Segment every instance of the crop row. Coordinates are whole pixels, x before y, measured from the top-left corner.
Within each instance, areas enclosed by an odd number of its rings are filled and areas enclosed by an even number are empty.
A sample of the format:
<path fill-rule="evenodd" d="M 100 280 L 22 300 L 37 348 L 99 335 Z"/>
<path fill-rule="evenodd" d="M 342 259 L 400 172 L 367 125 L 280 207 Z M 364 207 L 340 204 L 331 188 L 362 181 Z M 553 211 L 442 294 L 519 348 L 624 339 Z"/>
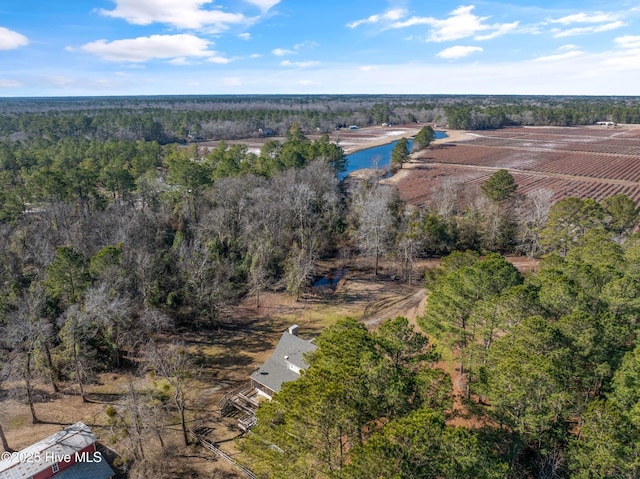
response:
<path fill-rule="evenodd" d="M 572 154 L 560 159 L 540 165 L 534 169 L 537 171 L 544 172 L 578 176 L 585 176 L 595 178 L 613 179 L 627 181 L 640 182 L 640 157 L 636 158 L 623 157 L 604 155 L 584 154 L 579 153 Z"/>
<path fill-rule="evenodd" d="M 443 185 L 451 180 L 468 185 L 461 189 L 463 193 L 472 194 L 492 174 L 484 170 L 476 170 L 467 168 L 441 167 L 437 166 L 422 170 L 412 170 L 410 176 L 402 180 L 399 185 L 401 196 L 405 201 L 415 205 L 424 205 L 432 198 L 441 196 Z M 626 194 L 636 202 L 640 202 L 640 184 L 618 184 L 610 182 L 601 182 L 596 179 L 592 180 L 584 180 L 515 173 L 514 177 L 519 187 L 517 191 L 523 195 L 538 189 L 547 189 L 553 192 L 553 202 L 572 196 L 583 198 L 593 198 L 599 201 L 605 198 L 621 193 Z"/>
<path fill-rule="evenodd" d="M 640 182 L 640 155 L 621 156 L 598 153 L 527 150 L 523 149 L 504 149 L 492 147 L 475 147 L 471 144 L 466 143 L 443 149 L 430 151 L 428 156 L 423 156 L 423 161 L 432 162 L 512 169 L 537 171 L 549 173 L 612 179 Z"/>
<path fill-rule="evenodd" d="M 636 139 L 626 139 L 620 138 L 612 139 L 577 141 L 564 138 L 558 138 L 552 141 L 532 138 L 510 138 L 480 137 L 465 143 L 467 145 L 500 148 L 508 148 L 522 150 L 532 149 L 535 150 L 543 149 L 557 151 L 577 151 L 594 153 L 613 154 L 636 156 L 640 155 L 640 140 Z"/>
<path fill-rule="evenodd" d="M 520 128 L 488 132 L 476 132 L 479 136 L 469 141 L 443 145 L 423 152 L 420 159 L 426 163 L 442 163 L 448 165 L 427 167 L 414 170 L 399 185 L 403 198 L 413 204 L 425 204 L 434 193 L 438 195 L 446 179 L 453 179 L 466 183 L 465 191 L 470 194 L 491 175 L 495 168 L 505 168 L 511 170 L 523 194 L 543 187 L 554 192 L 554 201 L 571 196 L 601 200 L 622 192 L 640 203 L 640 130 L 572 128 Z"/>
<path fill-rule="evenodd" d="M 621 133 L 616 137 L 623 138 L 640 139 L 640 129 L 634 129 L 624 132 Z"/>
<path fill-rule="evenodd" d="M 613 129 L 609 128 L 559 127 L 543 128 L 535 127 L 533 128 L 524 127 L 520 128 L 507 128 L 488 133 L 485 131 L 480 131 L 474 132 L 486 136 L 520 136 L 524 135 L 539 136 L 544 136 L 566 138 L 579 136 L 600 138 L 607 137 L 616 137 L 624 134 L 636 132 L 640 135 L 640 129 L 635 129 L 617 128 Z"/>
<path fill-rule="evenodd" d="M 525 194 L 540 189 L 547 189 L 553 192 L 552 201 L 557 201 L 569 197 L 588 198 L 592 198 L 599 201 L 617 194 L 626 194 L 636 202 L 640 202 L 640 185 L 623 185 L 611 183 L 602 183 L 598 182 L 569 180 L 558 178 L 553 178 L 535 177 L 531 176 L 527 178 L 518 177 L 517 180 L 519 186 L 518 193 Z"/>
<path fill-rule="evenodd" d="M 486 147 L 476 147 L 473 145 L 466 143 L 442 149 L 428 151 L 428 155 L 421 156 L 422 161 L 429 162 L 449 163 L 480 166 L 485 166 L 503 168 L 515 168 L 519 169 L 524 168 L 532 169 L 539 165 L 562 158 L 564 154 L 558 152 L 530 151 L 522 149 L 521 150 Z"/>

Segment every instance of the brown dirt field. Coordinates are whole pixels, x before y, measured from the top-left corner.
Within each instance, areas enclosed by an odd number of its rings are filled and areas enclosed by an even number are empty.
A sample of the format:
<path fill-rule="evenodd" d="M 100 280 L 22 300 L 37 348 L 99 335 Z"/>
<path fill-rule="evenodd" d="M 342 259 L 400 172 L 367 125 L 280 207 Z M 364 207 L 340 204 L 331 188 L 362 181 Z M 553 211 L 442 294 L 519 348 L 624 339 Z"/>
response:
<path fill-rule="evenodd" d="M 412 160 L 397 174 L 386 182 L 397 185 L 403 198 L 411 204 L 418 205 L 428 204 L 434 188 L 445 179 L 450 179 L 477 187 L 498 169 L 505 168 L 514 176 L 522 194 L 541 188 L 552 190 L 554 202 L 570 196 L 600 200 L 622 192 L 640 203 L 640 125 L 621 125 L 615 128 L 589 127 L 569 127 L 565 128 L 539 127 L 506 128 L 501 130 L 462 132 L 448 131 L 449 138 L 441 140 L 428 149 L 413 155 Z"/>

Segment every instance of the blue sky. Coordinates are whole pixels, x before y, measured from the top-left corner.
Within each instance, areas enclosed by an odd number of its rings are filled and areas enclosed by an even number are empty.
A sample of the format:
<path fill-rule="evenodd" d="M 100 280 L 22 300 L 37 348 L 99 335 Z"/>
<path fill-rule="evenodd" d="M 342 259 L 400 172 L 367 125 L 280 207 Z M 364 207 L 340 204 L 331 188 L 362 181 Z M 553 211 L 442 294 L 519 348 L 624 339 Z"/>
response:
<path fill-rule="evenodd" d="M 414 0 L 110 0 L 2 0 L 0 7 L 0 96 L 140 95 L 177 94 L 377 93 L 400 94 L 527 94 L 640 95 L 640 6 L 637 1 L 527 1 L 514 2 L 486 1 L 461 2 Z"/>

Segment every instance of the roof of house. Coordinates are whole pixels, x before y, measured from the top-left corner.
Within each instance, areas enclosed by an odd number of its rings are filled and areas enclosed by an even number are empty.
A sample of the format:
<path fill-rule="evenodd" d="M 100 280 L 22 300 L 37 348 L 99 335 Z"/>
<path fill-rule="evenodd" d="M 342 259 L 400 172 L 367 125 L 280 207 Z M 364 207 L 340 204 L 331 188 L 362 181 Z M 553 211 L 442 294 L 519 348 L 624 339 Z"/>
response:
<path fill-rule="evenodd" d="M 0 460 L 0 479 L 24 479 L 34 475 L 55 463 L 48 459 L 52 457 L 61 457 L 68 454 L 72 456 L 97 441 L 96 437 L 84 423 L 78 422 L 21 450 L 15 456 L 15 460 Z M 29 458 L 29 460 L 19 460 L 22 458 Z"/>
<path fill-rule="evenodd" d="M 114 472 L 109 465 L 106 459 L 102 458 L 100 461 L 92 462 L 79 462 L 68 468 L 56 474 L 53 479 L 108 479 L 114 476 Z"/>
<path fill-rule="evenodd" d="M 296 380 L 300 375 L 288 367 L 288 362 L 300 369 L 305 369 L 308 365 L 304 359 L 303 355 L 316 349 L 315 345 L 309 341 L 305 340 L 287 330 L 282 336 L 270 358 L 251 375 L 251 378 L 275 392 L 279 391 L 283 383 Z"/>

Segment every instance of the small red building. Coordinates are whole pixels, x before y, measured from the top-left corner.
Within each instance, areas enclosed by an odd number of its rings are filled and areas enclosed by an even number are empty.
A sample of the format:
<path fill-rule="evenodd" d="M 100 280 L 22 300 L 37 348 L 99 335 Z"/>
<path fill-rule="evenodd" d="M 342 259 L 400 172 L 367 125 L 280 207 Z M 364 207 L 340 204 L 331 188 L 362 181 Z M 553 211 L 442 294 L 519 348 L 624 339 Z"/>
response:
<path fill-rule="evenodd" d="M 97 438 L 84 423 L 78 422 L 20 451 L 9 453 L 5 452 L 0 463 L 0 479 L 48 479 L 53 477 L 57 479 L 110 479 L 115 475 L 106 460 L 96 448 Z"/>

